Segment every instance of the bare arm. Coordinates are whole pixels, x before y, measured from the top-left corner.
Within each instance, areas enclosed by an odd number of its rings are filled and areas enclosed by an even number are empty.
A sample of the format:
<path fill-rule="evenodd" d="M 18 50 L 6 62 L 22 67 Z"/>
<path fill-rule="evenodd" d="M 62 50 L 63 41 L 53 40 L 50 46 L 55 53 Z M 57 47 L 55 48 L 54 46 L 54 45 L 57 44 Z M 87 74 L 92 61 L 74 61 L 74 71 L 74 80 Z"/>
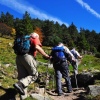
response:
<path fill-rule="evenodd" d="M 35 46 L 35 47 L 37 51 L 43 55 L 44 57 L 49 58 L 49 55 L 45 53 L 45 51 L 38 45 Z"/>
<path fill-rule="evenodd" d="M 75 58 L 68 48 L 65 46 L 64 45 L 65 52 L 69 54 L 71 56 L 72 60 L 76 61 L 75 60 Z"/>
<path fill-rule="evenodd" d="M 83 57 L 77 52 L 79 51 L 75 51 L 79 58 L 81 59 Z"/>

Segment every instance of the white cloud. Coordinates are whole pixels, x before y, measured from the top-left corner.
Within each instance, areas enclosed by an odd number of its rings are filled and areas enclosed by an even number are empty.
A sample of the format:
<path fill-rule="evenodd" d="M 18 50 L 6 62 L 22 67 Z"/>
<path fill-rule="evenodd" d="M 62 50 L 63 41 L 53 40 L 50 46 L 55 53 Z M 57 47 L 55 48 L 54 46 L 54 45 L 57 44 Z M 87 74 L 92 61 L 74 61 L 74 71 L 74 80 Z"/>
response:
<path fill-rule="evenodd" d="M 0 0 L 0 2 L 1 4 L 6 6 L 22 14 L 24 14 L 26 10 L 27 11 L 29 12 L 31 16 L 34 16 L 34 19 L 36 17 L 43 20 L 48 19 L 52 21 L 56 22 L 56 21 L 60 23 L 58 24 L 63 24 L 63 23 L 67 26 L 69 26 L 69 24 L 64 22 L 59 19 L 48 15 L 32 7 L 27 4 L 21 3 L 17 1 L 19 0 Z"/>
<path fill-rule="evenodd" d="M 98 13 L 90 7 L 87 3 L 83 2 L 83 0 L 76 0 L 81 6 L 85 8 L 91 13 L 97 17 L 100 18 L 100 14 Z"/>

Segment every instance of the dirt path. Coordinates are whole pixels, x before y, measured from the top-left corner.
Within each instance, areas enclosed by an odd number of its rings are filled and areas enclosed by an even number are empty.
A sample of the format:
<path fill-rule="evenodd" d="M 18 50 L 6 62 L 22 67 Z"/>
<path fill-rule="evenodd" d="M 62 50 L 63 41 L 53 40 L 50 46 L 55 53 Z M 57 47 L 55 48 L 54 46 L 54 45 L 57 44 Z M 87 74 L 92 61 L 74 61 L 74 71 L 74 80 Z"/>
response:
<path fill-rule="evenodd" d="M 58 95 L 50 91 L 47 92 L 50 97 L 54 100 L 85 100 L 84 95 L 86 92 L 84 89 L 77 89 L 79 90 L 74 89 L 72 93 L 64 93 L 64 95 L 60 96 L 56 96 Z"/>

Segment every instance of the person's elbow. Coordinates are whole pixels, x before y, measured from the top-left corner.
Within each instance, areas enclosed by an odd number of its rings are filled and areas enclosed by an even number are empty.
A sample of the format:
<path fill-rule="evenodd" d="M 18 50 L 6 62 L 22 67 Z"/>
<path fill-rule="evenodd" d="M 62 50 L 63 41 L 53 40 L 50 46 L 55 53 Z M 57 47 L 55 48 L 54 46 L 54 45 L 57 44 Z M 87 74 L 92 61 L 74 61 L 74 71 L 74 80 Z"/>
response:
<path fill-rule="evenodd" d="M 38 52 L 41 48 L 39 45 L 36 45 L 35 48 Z"/>

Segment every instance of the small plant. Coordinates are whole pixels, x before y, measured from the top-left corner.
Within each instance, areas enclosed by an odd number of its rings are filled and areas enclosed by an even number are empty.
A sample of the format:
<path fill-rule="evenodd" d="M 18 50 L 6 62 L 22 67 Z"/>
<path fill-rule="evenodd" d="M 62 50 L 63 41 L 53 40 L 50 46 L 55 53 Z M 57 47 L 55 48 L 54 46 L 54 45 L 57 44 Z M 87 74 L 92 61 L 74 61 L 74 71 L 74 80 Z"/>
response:
<path fill-rule="evenodd" d="M 32 97 L 29 97 L 24 100 L 38 100 Z"/>

